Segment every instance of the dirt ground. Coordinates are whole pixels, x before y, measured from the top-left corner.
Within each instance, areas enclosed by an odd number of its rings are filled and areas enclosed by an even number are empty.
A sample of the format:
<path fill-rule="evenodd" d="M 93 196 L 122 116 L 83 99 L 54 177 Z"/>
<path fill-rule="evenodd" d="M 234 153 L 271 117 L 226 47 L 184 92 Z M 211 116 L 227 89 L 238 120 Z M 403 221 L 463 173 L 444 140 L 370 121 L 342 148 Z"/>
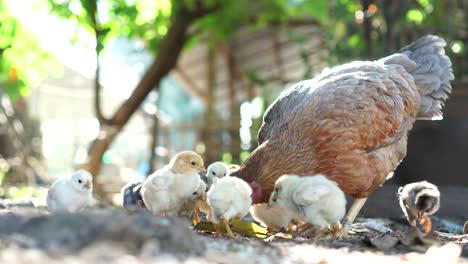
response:
<path fill-rule="evenodd" d="M 323 239 L 317 242 L 312 239 L 301 237 L 292 238 L 286 233 L 269 234 L 266 239 L 239 237 L 235 240 L 216 236 L 210 232 L 193 231 L 187 222 L 176 218 L 165 218 L 155 217 L 145 211 L 129 212 L 120 208 L 94 208 L 78 214 L 63 214 L 49 215 L 45 209 L 26 206 L 7 206 L 0 210 L 0 263 L 120 263 L 152 263 L 156 262 L 173 263 L 404 263 L 468 263 L 468 235 L 462 235 L 462 220 L 432 218 L 435 232 L 425 236 L 410 230 L 404 219 L 391 219 L 361 218 L 356 221 L 351 230 L 350 240 L 337 240 Z"/>

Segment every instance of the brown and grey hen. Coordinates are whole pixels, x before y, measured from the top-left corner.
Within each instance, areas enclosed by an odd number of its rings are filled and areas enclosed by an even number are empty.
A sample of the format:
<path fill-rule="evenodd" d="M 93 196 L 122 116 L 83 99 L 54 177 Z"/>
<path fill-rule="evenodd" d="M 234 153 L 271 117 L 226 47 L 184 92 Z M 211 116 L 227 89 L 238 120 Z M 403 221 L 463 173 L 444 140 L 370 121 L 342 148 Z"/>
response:
<path fill-rule="evenodd" d="M 344 231 L 353 222 L 369 195 L 389 178 L 406 153 L 408 133 L 417 119 L 436 120 L 442 118 L 442 107 L 452 89 L 450 82 L 454 77 L 451 67 L 451 61 L 444 53 L 445 41 L 437 36 L 427 35 L 394 54 L 376 61 L 356 61 L 326 70 L 314 79 L 302 81 L 285 90 L 266 111 L 258 136 L 259 145 L 232 175 L 241 177 L 252 185 L 256 184 L 258 188 L 254 192 L 253 203 L 267 202 L 276 180 L 283 174 L 309 175 L 323 174 L 337 183 L 342 190 L 355 199 L 344 220 Z"/>

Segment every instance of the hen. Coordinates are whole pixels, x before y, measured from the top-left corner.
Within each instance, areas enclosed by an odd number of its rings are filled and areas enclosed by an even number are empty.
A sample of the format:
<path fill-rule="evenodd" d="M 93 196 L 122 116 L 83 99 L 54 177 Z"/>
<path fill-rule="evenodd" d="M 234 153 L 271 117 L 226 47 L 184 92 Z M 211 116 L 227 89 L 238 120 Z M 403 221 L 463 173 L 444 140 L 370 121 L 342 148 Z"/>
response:
<path fill-rule="evenodd" d="M 444 52 L 445 41 L 437 36 L 427 35 L 396 53 L 376 61 L 356 61 L 326 70 L 314 79 L 302 81 L 285 90 L 266 111 L 258 136 L 259 145 L 232 175 L 238 176 L 250 183 L 257 183 L 261 188 L 253 198 L 254 203 L 267 202 L 276 180 L 283 174 L 311 175 L 316 174 L 325 174 L 330 179 L 336 182 L 345 193 L 355 198 L 352 205 L 345 218 L 343 232 L 353 222 L 369 195 L 389 178 L 406 153 L 408 133 L 417 119 L 433 120 L 442 118 L 442 107 L 452 89 L 450 82 L 454 77 L 451 67 L 451 62 Z"/>
<path fill-rule="evenodd" d="M 147 179 L 143 184 L 141 189 L 141 193 L 145 206 L 154 214 L 163 214 L 174 213 L 178 211 L 186 199 L 190 199 L 196 190 L 199 184 L 200 178 L 197 172 L 205 171 L 202 158 L 196 153 L 192 151 L 184 151 L 179 153 L 172 159 L 168 165 L 156 171 L 151 175 Z"/>
<path fill-rule="evenodd" d="M 328 180 L 324 175 L 318 175 L 306 177 L 300 177 L 296 175 L 283 175 L 276 181 L 274 190 L 271 194 L 270 200 L 270 204 L 287 209 L 302 217 L 303 221 L 320 230 L 316 237 L 317 240 L 326 233 L 330 224 L 333 230 L 333 237 L 339 229 L 340 221 L 344 216 L 346 208 L 346 199 L 343 191 L 339 188 L 335 182 Z"/>

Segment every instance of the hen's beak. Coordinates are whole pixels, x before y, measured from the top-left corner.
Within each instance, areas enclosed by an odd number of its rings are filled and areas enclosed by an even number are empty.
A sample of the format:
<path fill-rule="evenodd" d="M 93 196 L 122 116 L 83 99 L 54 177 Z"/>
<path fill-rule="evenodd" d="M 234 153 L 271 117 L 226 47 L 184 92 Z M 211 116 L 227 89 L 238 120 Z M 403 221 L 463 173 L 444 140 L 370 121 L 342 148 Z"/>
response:
<path fill-rule="evenodd" d="M 87 180 L 84 185 L 84 186 L 86 189 L 90 189 L 91 187 L 91 182 L 88 180 Z"/>

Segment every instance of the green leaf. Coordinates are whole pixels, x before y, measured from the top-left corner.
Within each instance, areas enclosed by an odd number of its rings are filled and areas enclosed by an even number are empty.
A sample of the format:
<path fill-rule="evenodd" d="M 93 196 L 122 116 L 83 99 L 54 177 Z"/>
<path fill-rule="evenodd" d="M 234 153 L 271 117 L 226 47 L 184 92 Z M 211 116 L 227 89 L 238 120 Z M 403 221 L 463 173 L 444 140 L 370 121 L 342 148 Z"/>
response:
<path fill-rule="evenodd" d="M 421 24 L 423 21 L 425 17 L 424 13 L 421 11 L 417 9 L 411 9 L 410 11 L 409 9 L 406 15 L 406 19 L 410 22 L 413 22 L 417 24 Z"/>

